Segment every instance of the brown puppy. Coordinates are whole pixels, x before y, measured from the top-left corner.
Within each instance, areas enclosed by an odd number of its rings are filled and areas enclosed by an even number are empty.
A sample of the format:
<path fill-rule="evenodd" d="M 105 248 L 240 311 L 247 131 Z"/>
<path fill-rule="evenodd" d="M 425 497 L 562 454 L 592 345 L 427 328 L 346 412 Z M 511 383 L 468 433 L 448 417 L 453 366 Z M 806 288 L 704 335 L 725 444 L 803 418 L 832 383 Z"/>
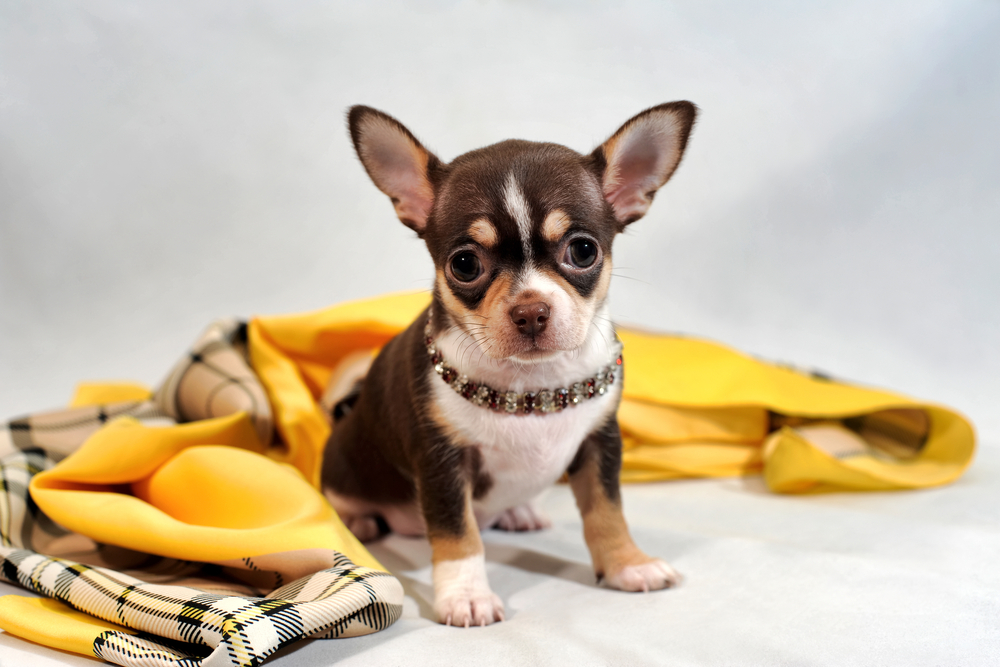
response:
<path fill-rule="evenodd" d="M 583 518 L 585 537 L 598 578 L 613 587 L 636 592 L 675 585 L 679 577 L 664 561 L 647 556 L 634 545 L 622 514 L 618 480 L 622 444 L 615 413 L 621 397 L 622 361 L 606 304 L 613 240 L 620 231 L 646 213 L 655 193 L 671 176 L 681 159 L 697 110 L 690 102 L 674 102 L 643 110 L 588 156 L 559 145 L 510 140 L 464 154 L 447 165 L 425 149 L 403 125 L 384 113 L 360 105 L 349 110 L 349 127 L 357 153 L 375 185 L 391 199 L 400 220 L 425 240 L 437 270 L 431 306 L 404 332 L 388 343 L 373 363 L 353 406 L 337 421 L 325 453 L 323 489 L 344 520 L 362 540 L 377 537 L 379 520 L 403 535 L 427 534 L 433 549 L 435 608 L 440 623 L 482 626 L 503 619 L 503 605 L 487 583 L 480 529 L 495 526 L 510 530 L 538 529 L 549 525 L 532 501 L 566 472 Z"/>

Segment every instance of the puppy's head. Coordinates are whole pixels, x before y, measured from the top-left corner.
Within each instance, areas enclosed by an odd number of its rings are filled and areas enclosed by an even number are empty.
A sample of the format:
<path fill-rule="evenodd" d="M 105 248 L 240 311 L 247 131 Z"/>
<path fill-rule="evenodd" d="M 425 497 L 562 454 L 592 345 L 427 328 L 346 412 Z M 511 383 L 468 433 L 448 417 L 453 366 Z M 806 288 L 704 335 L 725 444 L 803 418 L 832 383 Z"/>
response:
<path fill-rule="evenodd" d="M 401 221 L 425 240 L 436 267 L 435 308 L 447 321 L 435 322 L 435 327 L 457 326 L 474 339 L 484 354 L 492 358 L 534 362 L 583 345 L 595 314 L 605 300 L 610 278 L 612 241 L 619 232 L 646 213 L 657 190 L 670 178 L 681 159 L 697 111 L 693 103 L 682 101 L 655 106 L 635 116 L 587 156 L 555 144 L 510 140 L 466 153 L 447 165 L 425 149 L 402 124 L 382 112 L 359 105 L 349 111 L 349 127 L 358 156 L 377 187 L 390 198 Z"/>

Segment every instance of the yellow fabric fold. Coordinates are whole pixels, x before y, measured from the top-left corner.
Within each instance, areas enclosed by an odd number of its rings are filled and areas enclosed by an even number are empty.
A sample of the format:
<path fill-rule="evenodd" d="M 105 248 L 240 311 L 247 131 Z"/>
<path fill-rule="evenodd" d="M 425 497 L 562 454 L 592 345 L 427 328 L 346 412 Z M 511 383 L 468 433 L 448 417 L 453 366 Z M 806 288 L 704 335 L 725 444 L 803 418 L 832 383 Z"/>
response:
<path fill-rule="evenodd" d="M 728 477 L 760 473 L 763 465 L 760 447 L 756 444 L 738 444 L 722 442 L 644 443 L 626 436 L 621 475 L 622 482 L 647 482 L 696 477 Z"/>
<path fill-rule="evenodd" d="M 37 505 L 56 522 L 95 541 L 178 559 L 214 562 L 303 549 L 336 549 L 361 566 L 384 569 L 344 526 L 322 495 L 293 468 L 260 455 L 264 450 L 247 415 L 240 414 L 170 427 L 148 427 L 130 419 L 119 419 L 93 434 L 77 451 L 50 470 L 37 474 L 31 481 L 30 491 Z"/>
<path fill-rule="evenodd" d="M 254 318 L 248 328 L 251 363 L 268 393 L 274 411 L 277 428 L 287 448 L 281 459 L 298 467 L 307 478 L 318 487 L 323 448 L 331 429 L 317 404 L 337 363 L 353 351 L 380 348 L 410 323 L 428 305 L 429 297 L 426 293 L 403 293 L 369 300 L 350 302 L 308 314 Z"/>
<path fill-rule="evenodd" d="M 622 476 L 623 481 L 650 481 L 689 477 L 718 477 L 761 473 L 773 491 L 902 489 L 943 484 L 954 480 L 971 462 L 976 438 L 969 422 L 952 410 L 889 392 L 819 378 L 785 367 L 764 362 L 709 341 L 618 328 L 626 361 L 623 400 L 619 415 L 625 447 Z M 430 303 L 427 293 L 407 293 L 348 303 L 307 314 L 256 318 L 251 324 L 249 345 L 252 362 L 275 408 L 277 426 L 288 449 L 286 460 L 299 467 L 307 479 L 318 485 L 319 465 L 330 428 L 316 404 L 338 361 L 354 351 L 377 349 L 410 323 Z M 924 447 L 913 460 L 892 460 L 869 453 L 843 458 L 834 457 L 787 428 L 768 436 L 772 413 L 811 419 L 843 419 L 899 408 L 926 410 L 932 425 Z"/>
<path fill-rule="evenodd" d="M 873 456 L 834 457 L 815 446 L 794 429 L 786 427 L 770 436 L 764 446 L 766 465 L 763 471 L 765 482 L 774 491 L 789 493 L 833 491 L 847 489 L 874 491 L 921 488 L 951 483 L 961 475 L 972 460 L 975 438 L 970 422 L 948 409 L 930 404 L 916 404 L 929 413 L 932 427 L 925 446 L 918 457 L 912 460 L 901 461 Z"/>
<path fill-rule="evenodd" d="M 152 395 L 152 391 L 146 386 L 137 383 L 125 382 L 82 382 L 77 385 L 74 395 L 70 402 L 69 407 L 78 407 L 128 401 L 141 401 L 148 400 Z"/>
<path fill-rule="evenodd" d="M 93 616 L 77 611 L 57 600 L 49 598 L 32 598 L 16 595 L 0 596 L 0 629 L 11 634 L 45 646 L 90 657 L 96 657 L 93 650 L 94 642 L 98 636 L 107 631 L 117 631 L 130 634 L 135 633 L 120 626 L 106 622 Z"/>

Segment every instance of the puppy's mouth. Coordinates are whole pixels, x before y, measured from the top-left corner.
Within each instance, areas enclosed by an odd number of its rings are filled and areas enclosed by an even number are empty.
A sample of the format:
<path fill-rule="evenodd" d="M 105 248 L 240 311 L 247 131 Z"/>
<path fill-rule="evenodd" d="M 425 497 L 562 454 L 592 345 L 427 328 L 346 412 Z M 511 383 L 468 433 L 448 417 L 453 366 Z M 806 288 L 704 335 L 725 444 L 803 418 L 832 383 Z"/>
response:
<path fill-rule="evenodd" d="M 519 365 L 531 366 L 551 362 L 578 353 L 587 340 L 588 327 L 579 327 L 551 320 L 539 331 L 520 331 L 516 322 L 507 317 L 498 323 L 494 317 L 480 319 L 470 318 L 463 319 L 453 316 L 452 323 L 466 341 L 459 343 L 459 350 L 464 357 L 491 360 L 495 363 L 506 361 Z"/>
<path fill-rule="evenodd" d="M 532 337 L 504 332 L 498 336 L 494 337 L 491 344 L 487 346 L 493 353 L 494 358 L 507 360 L 526 365 L 534 365 L 548 362 L 574 352 L 579 348 L 577 341 L 564 337 L 553 336 L 548 332 L 542 335 Z"/>
<path fill-rule="evenodd" d="M 542 349 L 535 347 L 535 348 L 513 354 L 507 357 L 509 360 L 528 365 L 540 364 L 551 360 L 565 353 L 565 350 Z"/>
<path fill-rule="evenodd" d="M 535 365 L 552 361 L 576 350 L 578 345 L 567 345 L 570 341 L 556 339 L 547 335 L 531 337 L 503 332 L 492 332 L 485 330 L 468 330 L 463 327 L 463 332 L 474 344 L 483 355 L 496 361 L 510 361 L 522 365 Z"/>

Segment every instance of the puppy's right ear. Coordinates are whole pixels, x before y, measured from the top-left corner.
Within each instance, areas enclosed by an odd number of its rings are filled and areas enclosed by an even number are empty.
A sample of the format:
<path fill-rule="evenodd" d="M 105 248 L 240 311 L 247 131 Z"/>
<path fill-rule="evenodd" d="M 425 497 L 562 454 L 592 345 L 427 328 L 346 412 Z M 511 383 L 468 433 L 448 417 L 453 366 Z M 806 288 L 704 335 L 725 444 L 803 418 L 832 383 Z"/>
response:
<path fill-rule="evenodd" d="M 366 106 L 354 106 L 349 110 L 348 117 L 349 130 L 357 153 L 368 174 L 378 188 L 391 199 L 398 217 L 406 225 L 423 236 L 435 195 L 430 173 L 440 165 L 440 161 L 422 146 L 404 126 L 389 115 Z"/>

